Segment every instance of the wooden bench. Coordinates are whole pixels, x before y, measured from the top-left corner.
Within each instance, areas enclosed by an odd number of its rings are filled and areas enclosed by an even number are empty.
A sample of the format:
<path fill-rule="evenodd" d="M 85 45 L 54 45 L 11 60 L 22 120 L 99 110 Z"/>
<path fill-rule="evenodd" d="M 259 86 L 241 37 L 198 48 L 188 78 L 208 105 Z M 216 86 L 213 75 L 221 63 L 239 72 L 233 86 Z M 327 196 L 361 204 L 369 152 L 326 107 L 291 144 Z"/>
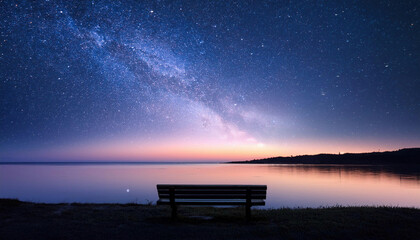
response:
<path fill-rule="evenodd" d="M 177 214 L 177 206 L 182 205 L 203 205 L 207 206 L 218 205 L 233 206 L 240 205 L 245 206 L 246 212 L 246 218 L 250 220 L 251 214 L 250 210 L 252 206 L 264 206 L 265 204 L 267 185 L 196 185 L 162 184 L 158 184 L 157 188 L 159 199 L 157 202 L 158 205 L 170 205 L 172 209 L 172 218 L 176 218 Z"/>

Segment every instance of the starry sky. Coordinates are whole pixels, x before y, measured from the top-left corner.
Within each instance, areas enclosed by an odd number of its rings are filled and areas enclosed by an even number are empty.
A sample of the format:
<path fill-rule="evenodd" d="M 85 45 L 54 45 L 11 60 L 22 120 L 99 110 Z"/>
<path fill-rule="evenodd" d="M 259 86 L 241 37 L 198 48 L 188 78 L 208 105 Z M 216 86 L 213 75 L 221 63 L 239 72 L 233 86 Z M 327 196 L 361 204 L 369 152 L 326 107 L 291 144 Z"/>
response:
<path fill-rule="evenodd" d="M 356 152 L 386 150 L 420 146 L 420 21 L 420 1 L 197 1 L 41 1 L 0 1 L 0 160 L 105 160 L 176 161 L 231 160 L 328 152 Z"/>

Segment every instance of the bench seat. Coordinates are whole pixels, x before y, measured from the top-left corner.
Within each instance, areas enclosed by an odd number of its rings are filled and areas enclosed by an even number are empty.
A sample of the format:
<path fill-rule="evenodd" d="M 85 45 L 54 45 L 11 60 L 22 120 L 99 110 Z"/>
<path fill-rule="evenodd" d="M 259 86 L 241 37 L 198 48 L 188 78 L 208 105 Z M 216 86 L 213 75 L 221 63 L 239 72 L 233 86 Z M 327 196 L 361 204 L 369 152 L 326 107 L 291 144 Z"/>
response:
<path fill-rule="evenodd" d="M 246 205 L 246 199 L 175 199 L 175 204 L 181 205 L 206 205 L 206 204 L 210 206 L 215 205 L 224 205 L 228 206 L 231 204 L 232 206 L 237 205 Z M 254 206 L 264 206 L 266 202 L 262 199 L 251 199 L 251 204 Z M 162 199 L 157 202 L 158 205 L 170 205 L 171 203 L 169 199 Z"/>
<path fill-rule="evenodd" d="M 158 205 L 170 205 L 172 209 L 172 217 L 175 218 L 177 206 L 182 205 L 190 205 L 195 206 L 199 205 L 204 206 L 220 205 L 229 206 L 245 206 L 247 219 L 250 217 L 250 208 L 253 206 L 264 206 L 266 197 L 267 185 L 196 185 L 166 184 L 158 184 L 157 187 L 159 198 L 157 202 Z"/>

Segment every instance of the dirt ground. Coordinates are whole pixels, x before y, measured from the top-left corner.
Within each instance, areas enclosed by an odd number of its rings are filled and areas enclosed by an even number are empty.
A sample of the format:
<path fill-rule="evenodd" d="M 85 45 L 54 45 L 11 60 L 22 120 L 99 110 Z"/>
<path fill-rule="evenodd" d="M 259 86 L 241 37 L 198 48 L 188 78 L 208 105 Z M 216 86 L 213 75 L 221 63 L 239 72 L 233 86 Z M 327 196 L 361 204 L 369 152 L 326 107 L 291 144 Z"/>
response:
<path fill-rule="evenodd" d="M 420 239 L 420 209 L 406 208 L 376 207 L 341 207 L 310 209 L 290 209 L 252 210 L 252 221 L 245 221 L 243 208 L 180 207 L 179 211 L 179 218 L 175 220 L 170 219 L 170 208 L 163 206 L 126 204 L 38 204 L 2 199 L 0 203 L 0 239 L 6 240 L 11 239 L 134 239 L 285 239 Z"/>

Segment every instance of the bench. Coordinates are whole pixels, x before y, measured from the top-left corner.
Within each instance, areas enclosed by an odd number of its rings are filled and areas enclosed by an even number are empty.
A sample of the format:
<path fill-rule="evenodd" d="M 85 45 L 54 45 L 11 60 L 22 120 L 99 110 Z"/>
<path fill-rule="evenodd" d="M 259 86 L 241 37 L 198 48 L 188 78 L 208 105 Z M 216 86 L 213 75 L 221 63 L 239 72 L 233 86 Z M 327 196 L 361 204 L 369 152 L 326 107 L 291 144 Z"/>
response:
<path fill-rule="evenodd" d="M 245 206 L 246 214 L 246 218 L 250 220 L 251 214 L 251 206 L 264 206 L 265 204 L 267 185 L 196 185 L 164 184 L 158 184 L 157 187 L 159 198 L 156 205 L 170 205 L 172 210 L 172 218 L 177 218 L 177 206 L 182 205 L 198 205 L 211 206 L 215 205 L 234 206 Z"/>

